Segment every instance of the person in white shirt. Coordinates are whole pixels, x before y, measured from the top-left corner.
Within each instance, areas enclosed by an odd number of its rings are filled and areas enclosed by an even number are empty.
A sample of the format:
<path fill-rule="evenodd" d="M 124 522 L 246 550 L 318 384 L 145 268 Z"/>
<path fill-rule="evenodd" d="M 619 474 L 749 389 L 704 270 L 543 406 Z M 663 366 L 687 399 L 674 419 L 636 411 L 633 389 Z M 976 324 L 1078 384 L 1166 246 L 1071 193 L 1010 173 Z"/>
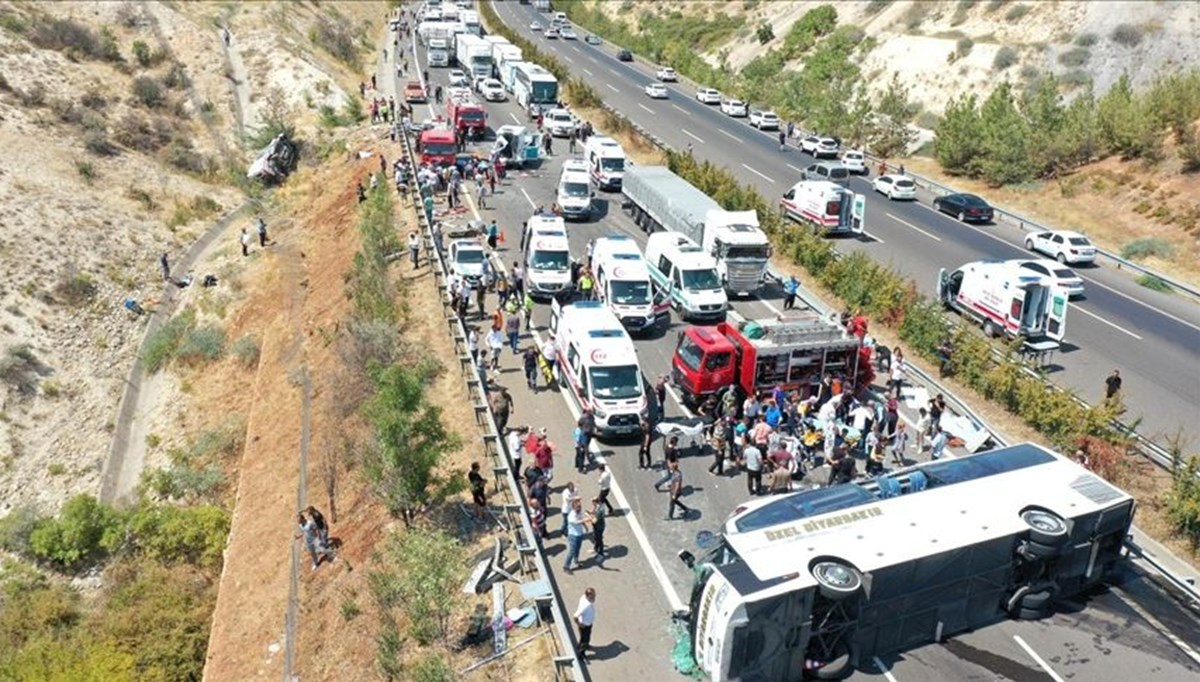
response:
<path fill-rule="evenodd" d="M 571 480 L 562 491 L 562 503 L 561 507 L 562 517 L 562 534 L 564 538 L 567 536 L 569 516 L 572 508 L 572 503 L 579 498 L 575 483 Z"/>
<path fill-rule="evenodd" d="M 829 400 L 820 405 L 817 416 L 823 423 L 827 424 L 831 423 L 835 420 L 837 403 L 835 400 Z"/>
<path fill-rule="evenodd" d="M 473 363 L 478 364 L 479 360 L 478 347 L 478 334 L 475 327 L 471 327 L 468 332 L 467 342 L 468 350 L 472 358 Z"/>
<path fill-rule="evenodd" d="M 525 427 L 510 429 L 507 435 L 506 441 L 514 473 L 518 480 L 521 481 L 522 464 L 524 449 L 524 436 L 526 431 Z"/>
<path fill-rule="evenodd" d="M 893 358 L 893 362 L 891 367 L 890 380 L 890 387 L 896 397 L 900 398 L 905 376 L 905 372 L 902 359 Z"/>
<path fill-rule="evenodd" d="M 931 418 L 925 407 L 919 408 L 919 418 L 915 428 L 916 436 L 916 448 L 918 453 L 923 452 L 925 447 L 925 437 L 929 432 L 931 424 Z"/>
<path fill-rule="evenodd" d="M 491 353 L 491 361 L 490 365 L 493 372 L 498 372 L 500 356 L 505 343 L 504 332 L 500 329 L 492 328 L 486 337 L 486 341 Z"/>
<path fill-rule="evenodd" d="M 604 504 L 609 514 L 613 514 L 615 510 L 608 498 L 610 492 L 612 480 L 612 473 L 607 469 L 605 460 L 597 459 L 596 464 L 600 471 L 600 474 L 598 479 L 599 497 L 600 502 Z"/>
<path fill-rule="evenodd" d="M 860 432 L 860 435 L 866 435 L 863 433 L 867 428 L 867 421 L 874 417 L 874 412 L 864 403 L 859 403 L 850 414 L 851 421 L 853 428 Z"/>
<path fill-rule="evenodd" d="M 542 351 L 543 359 L 551 370 L 554 369 L 556 362 L 556 346 L 553 334 L 550 334 L 542 347 Z"/>
<path fill-rule="evenodd" d="M 934 428 L 934 435 L 931 444 L 931 459 L 937 460 L 944 456 L 948 438 L 945 432 L 938 426 Z"/>
<path fill-rule="evenodd" d="M 595 605 L 596 593 L 594 588 L 588 587 L 580 599 L 574 616 L 579 632 L 578 654 L 582 657 L 586 657 L 586 652 L 591 646 L 591 634 L 595 617 Z"/>

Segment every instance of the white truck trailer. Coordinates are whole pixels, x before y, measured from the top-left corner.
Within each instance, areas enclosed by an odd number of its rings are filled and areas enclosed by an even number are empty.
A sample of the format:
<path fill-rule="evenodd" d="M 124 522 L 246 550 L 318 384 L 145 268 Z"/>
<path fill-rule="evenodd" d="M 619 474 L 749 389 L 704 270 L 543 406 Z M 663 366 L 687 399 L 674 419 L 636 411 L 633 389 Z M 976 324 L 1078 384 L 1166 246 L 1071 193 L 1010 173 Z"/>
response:
<path fill-rule="evenodd" d="M 630 166 L 625 171 L 621 189 L 635 221 L 644 232 L 667 230 L 683 233 L 716 259 L 718 273 L 727 292 L 733 296 L 747 296 L 758 292 L 764 283 L 771 247 L 765 233 L 760 229 L 756 211 L 727 211 L 698 189 L 663 166 Z"/>

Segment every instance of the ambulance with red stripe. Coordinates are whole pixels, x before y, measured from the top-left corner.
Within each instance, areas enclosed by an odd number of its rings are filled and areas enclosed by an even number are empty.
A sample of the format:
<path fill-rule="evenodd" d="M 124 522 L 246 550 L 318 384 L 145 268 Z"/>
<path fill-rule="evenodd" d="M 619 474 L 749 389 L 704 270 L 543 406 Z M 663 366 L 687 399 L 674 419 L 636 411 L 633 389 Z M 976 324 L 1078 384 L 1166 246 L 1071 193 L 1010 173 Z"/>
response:
<path fill-rule="evenodd" d="M 630 337 L 614 313 L 597 301 L 581 301 L 562 306 L 557 300 L 552 302 L 549 328 L 553 336 L 556 354 L 556 377 L 561 387 L 566 390 L 581 409 L 592 408 L 598 435 L 605 437 L 632 435 L 640 432 L 640 417 L 646 413 L 648 404 L 635 348 Z"/>
<path fill-rule="evenodd" d="M 1048 340 L 1058 342 L 1063 341 L 1069 294 L 1047 277 L 1020 268 L 1019 261 L 978 261 L 966 264 L 953 271 L 939 270 L 937 286 L 938 298 L 947 306 L 980 322 L 987 336 L 1023 337 L 1030 341 Z"/>
<path fill-rule="evenodd" d="M 659 316 L 669 315 L 669 304 L 665 293 L 657 291 L 653 286 L 648 266 L 637 243 L 627 235 L 614 234 L 596 239 L 592 253 L 592 270 L 595 276 L 595 286 L 598 300 L 609 308 L 622 325 L 632 333 L 647 333 L 655 328 Z"/>
<path fill-rule="evenodd" d="M 856 196 L 862 198 L 852 191 L 834 182 L 825 180 L 804 180 L 797 183 L 783 195 L 780 201 L 780 211 L 783 216 L 797 221 L 812 228 L 814 234 L 838 234 L 859 233 L 863 231 L 861 216 L 855 216 L 855 206 Z"/>

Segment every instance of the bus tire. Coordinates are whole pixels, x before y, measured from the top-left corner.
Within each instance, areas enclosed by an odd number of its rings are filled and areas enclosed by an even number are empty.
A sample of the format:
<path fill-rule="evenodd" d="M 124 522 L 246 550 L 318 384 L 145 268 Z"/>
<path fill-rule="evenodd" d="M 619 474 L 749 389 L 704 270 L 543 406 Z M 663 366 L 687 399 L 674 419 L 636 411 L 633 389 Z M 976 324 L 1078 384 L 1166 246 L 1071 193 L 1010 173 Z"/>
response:
<path fill-rule="evenodd" d="M 1054 599 L 1054 592 L 1049 589 L 1044 589 L 1040 591 L 1027 593 L 1021 599 L 1019 603 L 1020 610 L 1047 610 L 1052 608 Z"/>
<path fill-rule="evenodd" d="M 1029 559 L 1038 560 L 1046 560 L 1056 558 L 1060 553 L 1061 547 L 1057 545 L 1048 545 L 1030 540 L 1025 542 L 1022 546 L 1020 550 L 1021 555 Z"/>
<path fill-rule="evenodd" d="M 1061 547 L 1069 540 L 1069 528 L 1067 522 L 1061 517 L 1051 512 L 1034 508 L 1021 512 L 1021 518 L 1030 528 L 1029 538 L 1032 542 L 1049 547 Z"/>
<path fill-rule="evenodd" d="M 850 676 L 854 669 L 851 662 L 852 656 L 851 646 L 844 639 L 840 639 L 834 646 L 834 651 L 836 655 L 822 666 L 806 672 L 809 679 L 824 680 L 843 680 Z"/>
<path fill-rule="evenodd" d="M 810 571 L 817 583 L 821 594 L 832 601 L 838 601 L 846 599 L 858 593 L 863 583 L 861 574 L 856 568 L 835 560 L 823 560 L 815 563 L 810 567 Z"/>
<path fill-rule="evenodd" d="M 1054 611 L 1050 608 L 1046 608 L 1036 609 L 1021 607 L 1016 615 L 1017 619 L 1022 620 L 1040 620 L 1050 616 Z"/>

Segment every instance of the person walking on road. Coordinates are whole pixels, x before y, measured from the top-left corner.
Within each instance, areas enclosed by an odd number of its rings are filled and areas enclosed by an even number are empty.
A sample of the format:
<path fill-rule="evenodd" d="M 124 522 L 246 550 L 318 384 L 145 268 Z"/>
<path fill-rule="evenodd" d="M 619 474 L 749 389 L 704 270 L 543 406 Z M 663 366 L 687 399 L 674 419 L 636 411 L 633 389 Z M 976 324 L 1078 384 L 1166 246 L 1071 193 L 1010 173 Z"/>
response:
<path fill-rule="evenodd" d="M 680 500 L 683 488 L 683 476 L 678 461 L 670 464 L 669 497 L 668 520 L 674 520 L 674 515 L 676 507 L 681 508 L 684 520 L 692 511 L 692 509 L 683 504 Z"/>
<path fill-rule="evenodd" d="M 747 488 L 748 494 L 755 496 L 761 494 L 762 486 L 762 467 L 763 465 L 762 454 L 759 448 L 751 441 L 746 444 L 743 450 L 743 454 L 744 464 L 747 475 Z"/>
<path fill-rule="evenodd" d="M 598 500 L 605 505 L 608 513 L 614 513 L 614 508 L 608 498 L 611 492 L 612 478 L 612 473 L 607 469 L 606 462 L 599 458 L 596 463 L 600 473 L 598 479 L 598 485 L 599 493 Z"/>
<path fill-rule="evenodd" d="M 1110 375 L 1105 380 L 1105 401 L 1110 402 L 1119 397 L 1122 386 L 1122 379 L 1117 369 L 1114 369 Z"/>
<path fill-rule="evenodd" d="M 528 388 L 536 391 L 537 387 L 537 377 L 539 372 L 538 361 L 540 354 L 535 345 L 531 345 L 525 349 L 523 356 L 523 366 Z"/>
<path fill-rule="evenodd" d="M 651 450 L 653 435 L 648 419 L 643 416 L 639 421 L 641 440 L 639 448 L 639 469 L 648 469 L 652 467 Z"/>
<path fill-rule="evenodd" d="M 781 152 L 786 150 L 786 135 L 784 131 L 780 131 L 778 134 L 779 146 Z"/>
<path fill-rule="evenodd" d="M 939 425 L 932 428 L 934 433 L 931 443 L 931 459 L 938 460 L 944 456 L 948 438 L 946 434 Z"/>
<path fill-rule="evenodd" d="M 245 257 L 249 255 L 249 247 L 251 242 L 251 238 L 246 228 L 242 227 L 240 238 L 240 243 L 243 256 Z"/>
<path fill-rule="evenodd" d="M 577 497 L 573 497 L 567 517 L 565 533 L 567 541 L 567 554 L 564 564 L 564 571 L 571 574 L 578 566 L 578 560 L 580 552 L 586 533 L 586 518 L 582 510 L 581 500 Z"/>
<path fill-rule="evenodd" d="M 587 650 L 591 648 L 591 637 L 595 616 L 595 607 L 596 593 L 594 588 L 588 586 L 580 599 L 576 610 L 573 616 L 578 628 L 579 639 L 577 653 L 582 658 L 586 658 Z"/>
<path fill-rule="evenodd" d="M 414 269 L 419 268 L 419 263 L 420 241 L 415 231 L 410 231 L 407 240 L 407 244 L 412 264 Z"/>
<path fill-rule="evenodd" d="M 606 527 L 606 516 L 611 510 L 607 513 L 600 497 L 594 497 L 592 500 L 592 507 L 589 516 L 589 521 L 592 527 L 592 540 L 594 553 L 602 563 L 607 558 L 604 541 L 604 534 Z"/>
<path fill-rule="evenodd" d="M 569 528 L 569 518 L 573 503 L 580 499 L 578 491 L 574 481 L 569 481 L 564 488 L 562 492 L 562 499 L 561 511 L 562 517 L 562 534 L 566 538 Z"/>

